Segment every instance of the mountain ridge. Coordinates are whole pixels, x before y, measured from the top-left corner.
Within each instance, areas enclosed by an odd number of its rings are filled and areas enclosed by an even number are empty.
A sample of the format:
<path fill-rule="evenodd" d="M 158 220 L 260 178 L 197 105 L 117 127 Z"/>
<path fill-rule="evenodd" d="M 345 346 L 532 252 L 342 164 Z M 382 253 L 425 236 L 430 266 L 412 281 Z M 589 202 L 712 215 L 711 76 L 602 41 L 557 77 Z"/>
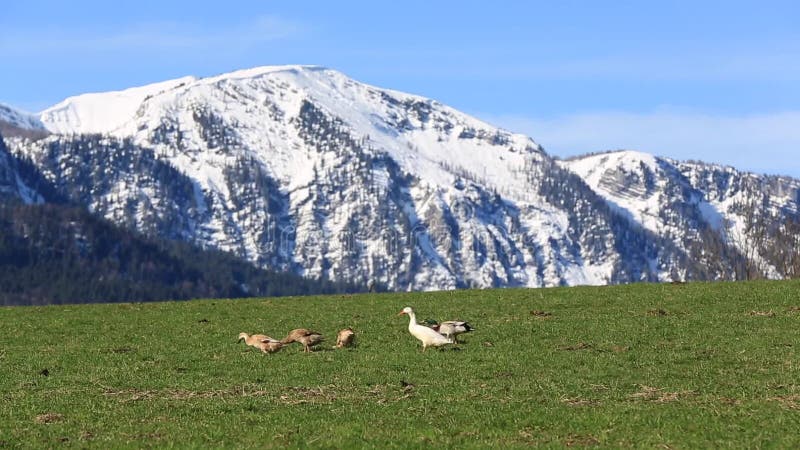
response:
<path fill-rule="evenodd" d="M 579 167 L 582 159 L 558 162 L 529 137 L 503 130 L 430 99 L 359 83 L 334 70 L 315 66 L 267 66 L 204 78 L 188 77 L 124 91 L 75 97 L 43 112 L 42 122 L 57 134 L 37 141 L 14 139 L 12 150 L 31 159 L 51 179 L 95 213 L 134 229 L 229 251 L 260 266 L 293 271 L 301 275 L 359 282 L 377 281 L 393 289 L 449 289 L 459 287 L 532 286 L 736 278 L 742 246 L 733 245 L 706 217 L 716 209 L 721 227 L 729 214 L 699 200 L 714 183 L 687 182 L 693 178 L 724 177 L 724 170 L 675 164 L 649 155 L 607 167 L 593 178 Z M 766 212 L 797 215 L 797 200 L 774 195 L 781 207 Z M 621 192 L 631 200 L 657 202 L 649 207 L 618 204 Z M 754 198 L 759 192 L 739 175 L 729 175 Z M 601 189 L 605 172 L 616 174 L 614 189 Z M 780 189 L 797 191 L 793 183 L 780 183 Z M 765 265 L 764 274 L 779 276 Z M 98 121 L 108 107 L 107 122 Z"/>

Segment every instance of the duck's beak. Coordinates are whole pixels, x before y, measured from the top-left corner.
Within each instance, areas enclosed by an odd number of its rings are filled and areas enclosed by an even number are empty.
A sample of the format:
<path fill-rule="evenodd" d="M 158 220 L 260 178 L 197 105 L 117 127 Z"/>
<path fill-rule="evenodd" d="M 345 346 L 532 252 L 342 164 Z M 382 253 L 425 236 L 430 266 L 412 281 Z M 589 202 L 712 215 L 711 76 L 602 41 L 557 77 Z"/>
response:
<path fill-rule="evenodd" d="M 400 311 L 397 315 L 398 316 L 406 314 L 404 311 Z"/>

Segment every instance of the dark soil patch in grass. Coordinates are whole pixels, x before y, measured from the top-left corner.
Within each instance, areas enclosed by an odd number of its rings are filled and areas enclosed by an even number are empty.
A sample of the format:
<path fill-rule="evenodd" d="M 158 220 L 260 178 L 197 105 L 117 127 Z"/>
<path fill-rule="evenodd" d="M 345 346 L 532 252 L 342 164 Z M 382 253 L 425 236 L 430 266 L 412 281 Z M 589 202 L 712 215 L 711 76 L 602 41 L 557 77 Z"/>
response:
<path fill-rule="evenodd" d="M 565 446 L 570 447 L 580 447 L 595 446 L 600 444 L 600 441 L 596 437 L 589 435 L 570 435 L 563 442 Z"/>
<path fill-rule="evenodd" d="M 721 397 L 718 399 L 721 404 L 728 406 L 737 406 L 741 404 L 741 400 L 736 398 L 730 397 Z"/>
<path fill-rule="evenodd" d="M 588 399 L 577 397 L 574 398 L 565 398 L 561 400 L 563 404 L 564 403 L 570 406 L 578 407 L 585 406 L 595 406 L 600 404 L 600 401 Z"/>
<path fill-rule="evenodd" d="M 629 398 L 636 400 L 653 401 L 653 402 L 662 403 L 676 401 L 683 398 L 696 395 L 696 391 L 688 391 L 668 392 L 659 388 L 648 386 L 640 385 L 640 391 L 630 395 Z"/>
<path fill-rule="evenodd" d="M 310 403 L 331 403 L 339 398 L 339 394 L 333 386 L 320 386 L 318 387 L 293 387 L 286 389 L 284 394 L 279 397 L 280 401 L 285 404 L 292 405 Z"/>
<path fill-rule="evenodd" d="M 48 424 L 53 423 L 60 422 L 64 420 L 64 414 L 48 412 L 43 414 L 37 415 L 35 419 L 36 422 L 42 424 Z"/>
<path fill-rule="evenodd" d="M 589 343 L 583 342 L 579 342 L 578 344 L 558 347 L 562 350 L 569 351 L 584 350 L 588 350 L 593 348 L 593 345 Z"/>
<path fill-rule="evenodd" d="M 118 398 L 121 403 L 125 403 L 142 400 L 164 399 L 177 400 L 202 399 L 215 398 L 244 397 L 255 397 L 269 395 L 268 391 L 252 386 L 238 386 L 228 389 L 220 390 L 198 391 L 179 389 L 151 390 L 127 389 L 120 390 L 110 389 L 105 389 L 102 395 Z"/>
<path fill-rule="evenodd" d="M 790 395 L 774 397 L 770 398 L 769 400 L 778 402 L 783 406 L 790 409 L 795 410 L 800 410 L 800 394 L 793 394 L 795 395 Z"/>

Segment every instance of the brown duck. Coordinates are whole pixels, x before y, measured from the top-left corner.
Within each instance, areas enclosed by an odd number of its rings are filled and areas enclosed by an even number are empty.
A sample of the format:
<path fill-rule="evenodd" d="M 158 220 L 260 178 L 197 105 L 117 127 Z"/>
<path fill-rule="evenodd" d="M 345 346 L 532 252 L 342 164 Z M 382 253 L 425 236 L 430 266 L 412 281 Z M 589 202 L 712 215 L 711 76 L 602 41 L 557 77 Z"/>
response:
<path fill-rule="evenodd" d="M 355 338 L 355 334 L 352 328 L 348 328 L 340 330 L 337 336 L 337 340 L 336 347 L 341 348 L 350 347 L 354 345 Z"/>
<path fill-rule="evenodd" d="M 312 352 L 311 348 L 324 340 L 323 336 L 317 332 L 302 328 L 291 330 L 289 333 L 280 343 L 284 345 L 296 342 L 303 344 L 305 352 Z"/>
<path fill-rule="evenodd" d="M 247 345 L 260 349 L 264 353 L 273 353 L 278 351 L 284 346 L 281 342 L 266 335 L 260 334 L 249 335 L 243 332 L 239 334 L 238 342 L 244 340 Z"/>

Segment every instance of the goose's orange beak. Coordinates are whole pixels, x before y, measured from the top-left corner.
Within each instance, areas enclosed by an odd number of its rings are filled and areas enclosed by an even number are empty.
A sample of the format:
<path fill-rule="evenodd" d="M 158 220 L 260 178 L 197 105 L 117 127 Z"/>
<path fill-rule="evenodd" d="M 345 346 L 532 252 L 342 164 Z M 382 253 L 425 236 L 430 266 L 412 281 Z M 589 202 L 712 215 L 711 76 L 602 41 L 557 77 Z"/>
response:
<path fill-rule="evenodd" d="M 397 315 L 398 316 L 406 314 L 404 311 L 400 311 Z"/>

